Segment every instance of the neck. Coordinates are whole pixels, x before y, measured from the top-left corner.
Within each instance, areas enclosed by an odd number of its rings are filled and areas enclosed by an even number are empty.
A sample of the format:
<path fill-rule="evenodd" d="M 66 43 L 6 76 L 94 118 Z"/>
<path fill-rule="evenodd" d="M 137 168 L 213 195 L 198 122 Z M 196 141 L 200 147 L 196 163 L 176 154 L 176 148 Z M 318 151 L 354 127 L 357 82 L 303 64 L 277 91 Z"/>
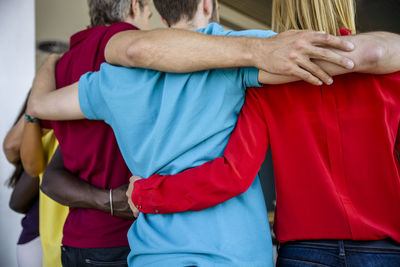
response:
<path fill-rule="evenodd" d="M 195 23 L 193 22 L 195 21 L 188 21 L 182 20 L 172 25 L 171 24 L 171 28 L 179 29 L 194 30 L 201 28 L 200 26 Z"/>

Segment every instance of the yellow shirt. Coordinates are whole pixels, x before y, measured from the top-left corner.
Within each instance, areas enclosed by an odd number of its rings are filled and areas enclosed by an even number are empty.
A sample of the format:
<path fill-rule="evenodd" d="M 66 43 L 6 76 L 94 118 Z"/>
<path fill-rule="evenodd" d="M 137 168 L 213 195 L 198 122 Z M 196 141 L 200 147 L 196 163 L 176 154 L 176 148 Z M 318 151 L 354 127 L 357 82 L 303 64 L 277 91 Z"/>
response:
<path fill-rule="evenodd" d="M 69 209 L 65 206 L 63 206 L 49 198 L 49 197 L 40 191 L 39 196 L 39 231 L 43 249 L 43 267 L 62 267 L 61 260 L 61 243 L 64 223 L 68 214 Z M 46 163 L 49 163 L 58 146 L 58 142 L 52 130 L 42 137 L 42 141 Z M 42 181 L 43 173 L 39 175 L 40 179 L 40 183 Z"/>

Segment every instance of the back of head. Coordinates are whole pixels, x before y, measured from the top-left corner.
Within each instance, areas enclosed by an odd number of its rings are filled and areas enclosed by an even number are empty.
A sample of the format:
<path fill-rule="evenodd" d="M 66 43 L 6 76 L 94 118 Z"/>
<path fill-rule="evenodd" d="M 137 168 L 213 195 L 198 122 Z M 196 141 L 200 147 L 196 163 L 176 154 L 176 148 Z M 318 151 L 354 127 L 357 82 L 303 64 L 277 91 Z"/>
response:
<path fill-rule="evenodd" d="M 169 26 L 171 26 L 183 19 L 189 21 L 193 19 L 197 11 L 198 6 L 201 0 L 154 0 L 154 4 L 157 10 L 163 19 L 165 19 Z"/>
<path fill-rule="evenodd" d="M 323 31 L 329 34 L 338 35 L 340 28 L 345 28 L 349 30 L 354 34 L 356 33 L 355 22 L 355 5 L 354 0 L 273 0 L 272 19 L 272 29 L 276 32 L 282 32 L 288 30 L 306 30 Z"/>
<path fill-rule="evenodd" d="M 90 17 L 91 21 L 91 27 L 111 24 L 117 22 L 121 22 L 125 20 L 131 11 L 132 0 L 88 0 L 89 12 Z M 144 7 L 146 0 L 139 0 L 139 5 L 142 9 Z"/>

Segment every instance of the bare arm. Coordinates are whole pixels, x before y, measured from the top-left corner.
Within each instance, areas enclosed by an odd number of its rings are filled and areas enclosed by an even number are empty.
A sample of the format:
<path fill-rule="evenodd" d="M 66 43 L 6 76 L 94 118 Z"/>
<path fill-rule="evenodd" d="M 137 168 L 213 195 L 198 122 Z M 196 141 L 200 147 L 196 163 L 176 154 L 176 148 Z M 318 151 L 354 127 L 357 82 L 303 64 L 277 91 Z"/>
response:
<path fill-rule="evenodd" d="M 29 176 L 26 172 L 23 172 L 20 178 L 16 184 L 14 189 L 10 198 L 9 205 L 11 209 L 19 213 L 26 213 L 31 207 L 39 192 L 39 180 L 37 177 L 33 177 Z"/>
<path fill-rule="evenodd" d="M 101 189 L 89 184 L 80 178 L 74 175 L 65 169 L 60 148 L 58 148 L 46 169 L 41 186 L 41 189 L 44 193 L 57 202 L 63 205 L 75 208 L 84 208 L 100 210 L 104 212 L 110 213 L 110 190 L 106 189 Z M 128 184 L 112 189 L 113 209 L 115 216 L 129 219 L 133 219 L 133 215 L 128 204 L 128 199 L 125 193 L 128 187 Z"/>
<path fill-rule="evenodd" d="M 356 48 L 350 52 L 335 51 L 339 54 L 344 54 L 355 63 L 354 69 L 348 69 L 325 61 L 317 60 L 314 63 L 327 71 L 329 75 L 334 76 L 351 72 L 358 72 L 374 74 L 387 74 L 400 70 L 400 35 L 386 32 L 374 32 L 356 35 L 339 37 L 353 43 Z M 259 82 L 266 84 L 280 84 L 299 80 L 297 77 L 281 75 L 275 75 L 271 73 L 260 71 L 259 76 Z"/>
<path fill-rule="evenodd" d="M 161 29 L 151 31 L 124 31 L 113 36 L 108 43 L 105 50 L 106 59 L 108 63 L 130 67 L 139 67 L 171 72 L 189 72 L 207 69 L 253 66 L 273 74 L 287 74 L 307 81 L 314 84 L 319 84 L 319 79 L 327 83 L 330 78 L 323 69 L 315 68 L 310 59 L 319 59 L 328 61 L 345 67 L 349 65 L 349 59 L 320 46 L 326 46 L 351 52 L 353 45 L 336 37 L 309 31 L 290 31 L 267 39 L 236 37 L 212 36 L 184 30 L 170 29 Z"/>
<path fill-rule="evenodd" d="M 21 160 L 25 170 L 30 176 L 35 177 L 37 176 L 45 170 L 45 166 L 44 153 L 42 144 L 41 140 L 42 136 L 42 132 L 39 121 L 35 122 L 25 122 L 23 136 L 20 150 Z"/>
<path fill-rule="evenodd" d="M 80 108 L 78 93 L 78 82 L 66 87 L 61 90 L 56 90 L 55 71 L 56 64 L 59 58 L 59 55 L 50 55 L 39 70 L 35 78 L 28 103 L 27 114 L 32 117 L 49 120 L 70 120 L 83 119 L 85 118 Z"/>
<path fill-rule="evenodd" d="M 5 155 L 7 159 L 10 163 L 15 164 L 20 160 L 20 149 L 22 138 L 24 126 L 24 119 L 22 115 L 21 117 L 18 121 L 10 130 L 7 134 L 3 142 L 3 150 Z"/>

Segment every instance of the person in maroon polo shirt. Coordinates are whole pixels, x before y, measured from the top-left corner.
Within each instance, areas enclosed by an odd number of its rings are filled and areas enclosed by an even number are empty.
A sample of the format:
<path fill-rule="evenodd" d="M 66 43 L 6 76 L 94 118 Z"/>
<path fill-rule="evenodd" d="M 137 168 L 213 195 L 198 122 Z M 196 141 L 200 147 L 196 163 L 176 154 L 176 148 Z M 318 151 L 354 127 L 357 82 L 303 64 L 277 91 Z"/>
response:
<path fill-rule="evenodd" d="M 93 190 L 100 190 L 97 195 L 101 194 L 112 202 L 100 202 L 97 209 L 87 205 L 82 197 L 75 199 L 70 197 L 71 203 L 60 202 L 71 207 L 63 229 L 62 266 L 81 266 L 87 264 L 98 264 L 118 266 L 127 266 L 126 260 L 129 250 L 126 234 L 132 222 L 133 217 L 124 213 L 123 207 L 118 206 L 124 199 L 119 198 L 130 174 L 118 148 L 114 135 L 110 127 L 103 123 L 85 120 L 75 122 L 69 121 L 60 122 L 50 121 L 42 121 L 42 128 L 52 128 L 59 142 L 60 148 L 57 152 L 56 158 L 63 161 L 65 168 L 54 170 L 54 165 L 50 166 L 51 177 L 47 177 L 46 181 L 53 180 L 58 182 L 69 181 L 58 187 L 64 195 L 68 196 L 75 191 L 76 187 L 91 185 Z M 88 1 L 91 20 L 91 28 L 77 33 L 71 37 L 70 48 L 63 56 L 57 65 L 56 74 L 57 87 L 62 87 L 78 80 L 81 75 L 89 71 L 94 71 L 100 68 L 101 63 L 105 62 L 104 49 L 110 38 L 116 33 L 127 30 L 138 30 L 135 26 L 143 28 L 148 27 L 148 20 L 151 14 L 148 0 L 127 1 Z M 54 197 L 55 190 L 51 190 L 44 182 L 42 189 Z M 67 180 L 68 176 L 76 176 L 80 178 Z M 112 194 L 112 188 L 116 188 L 117 194 Z M 71 187 L 71 181 L 79 184 Z"/>

